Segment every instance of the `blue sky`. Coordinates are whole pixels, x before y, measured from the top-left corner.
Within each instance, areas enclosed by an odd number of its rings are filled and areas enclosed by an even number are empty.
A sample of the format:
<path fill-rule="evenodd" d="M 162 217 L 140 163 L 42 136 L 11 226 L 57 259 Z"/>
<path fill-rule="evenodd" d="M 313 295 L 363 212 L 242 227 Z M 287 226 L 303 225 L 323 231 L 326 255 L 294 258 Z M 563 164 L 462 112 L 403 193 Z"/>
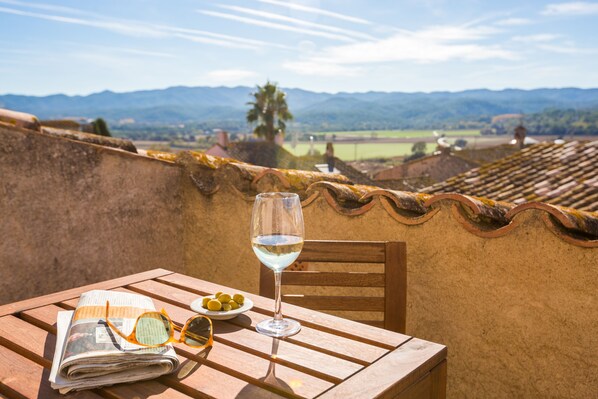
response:
<path fill-rule="evenodd" d="M 45 95 L 54 93 L 83 94 L 107 90 L 118 92 L 174 86 L 221 86 L 254 85 L 270 79 L 282 86 L 329 92 L 350 91 L 453 91 L 484 88 L 598 87 L 598 2 L 443 0 L 293 0 L 206 0 L 50 1 L 0 0 L 0 93 Z"/>

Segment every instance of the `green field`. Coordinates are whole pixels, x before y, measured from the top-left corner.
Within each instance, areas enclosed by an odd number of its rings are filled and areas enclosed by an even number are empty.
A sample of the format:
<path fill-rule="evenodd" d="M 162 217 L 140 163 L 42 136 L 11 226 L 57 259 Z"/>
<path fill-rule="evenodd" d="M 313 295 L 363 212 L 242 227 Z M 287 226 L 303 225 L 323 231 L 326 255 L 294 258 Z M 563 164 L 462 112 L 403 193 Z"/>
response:
<path fill-rule="evenodd" d="M 410 155 L 413 143 L 372 143 L 344 144 L 334 143 L 334 155 L 342 160 L 347 161 L 377 158 L 387 158 L 399 156 Z M 285 143 L 284 148 L 297 156 L 302 156 L 307 155 L 309 148 L 309 143 L 301 142 L 293 149 L 290 144 Z M 325 143 L 314 144 L 314 149 L 322 155 L 325 151 Z M 437 145 L 428 142 L 426 152 L 432 152 Z"/>
<path fill-rule="evenodd" d="M 334 133 L 337 137 L 360 136 L 370 138 L 373 136 L 380 138 L 400 138 L 429 137 L 433 137 L 433 130 L 364 130 L 360 131 L 347 131 L 325 132 L 317 132 L 312 134 L 319 136 L 325 135 L 330 138 Z M 480 136 L 480 130 L 453 130 L 449 131 L 437 130 L 437 134 L 444 134 L 448 137 L 461 136 Z"/>

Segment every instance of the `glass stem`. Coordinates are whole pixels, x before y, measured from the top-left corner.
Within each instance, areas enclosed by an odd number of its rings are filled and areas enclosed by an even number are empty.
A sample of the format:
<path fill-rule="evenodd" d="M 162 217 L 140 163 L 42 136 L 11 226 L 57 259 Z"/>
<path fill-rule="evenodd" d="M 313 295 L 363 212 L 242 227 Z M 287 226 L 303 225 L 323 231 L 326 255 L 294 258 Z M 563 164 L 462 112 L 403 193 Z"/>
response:
<path fill-rule="evenodd" d="M 275 285 L 275 298 L 274 321 L 280 321 L 283 319 L 281 309 L 281 281 L 282 271 L 274 271 Z"/>

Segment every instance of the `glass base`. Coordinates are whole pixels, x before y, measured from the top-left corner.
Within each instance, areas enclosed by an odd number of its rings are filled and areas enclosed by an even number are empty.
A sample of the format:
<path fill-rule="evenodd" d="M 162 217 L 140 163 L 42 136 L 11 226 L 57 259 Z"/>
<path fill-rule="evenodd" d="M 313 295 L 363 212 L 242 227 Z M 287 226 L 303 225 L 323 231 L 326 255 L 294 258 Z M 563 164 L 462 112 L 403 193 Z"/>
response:
<path fill-rule="evenodd" d="M 295 320 L 289 319 L 276 320 L 272 319 L 268 319 L 261 322 L 256 325 L 256 331 L 262 334 L 267 336 L 279 338 L 286 337 L 297 334 L 301 329 L 301 324 Z"/>

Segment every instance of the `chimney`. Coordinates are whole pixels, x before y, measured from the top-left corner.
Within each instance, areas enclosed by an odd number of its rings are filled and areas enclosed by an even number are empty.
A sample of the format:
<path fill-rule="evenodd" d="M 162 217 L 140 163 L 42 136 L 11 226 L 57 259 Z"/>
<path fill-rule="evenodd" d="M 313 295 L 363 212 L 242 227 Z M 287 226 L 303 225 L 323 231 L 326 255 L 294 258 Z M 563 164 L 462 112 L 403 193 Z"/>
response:
<path fill-rule="evenodd" d="M 514 137 L 516 144 L 520 150 L 524 148 L 524 143 L 526 135 L 527 129 L 521 124 L 515 128 L 514 131 Z"/>
<path fill-rule="evenodd" d="M 220 146 L 224 148 L 227 148 L 229 144 L 228 134 L 226 131 L 219 129 L 217 131 L 217 141 Z"/>
<path fill-rule="evenodd" d="M 284 136 L 283 134 L 279 132 L 275 137 L 274 141 L 277 145 L 282 147 L 284 143 Z"/>

